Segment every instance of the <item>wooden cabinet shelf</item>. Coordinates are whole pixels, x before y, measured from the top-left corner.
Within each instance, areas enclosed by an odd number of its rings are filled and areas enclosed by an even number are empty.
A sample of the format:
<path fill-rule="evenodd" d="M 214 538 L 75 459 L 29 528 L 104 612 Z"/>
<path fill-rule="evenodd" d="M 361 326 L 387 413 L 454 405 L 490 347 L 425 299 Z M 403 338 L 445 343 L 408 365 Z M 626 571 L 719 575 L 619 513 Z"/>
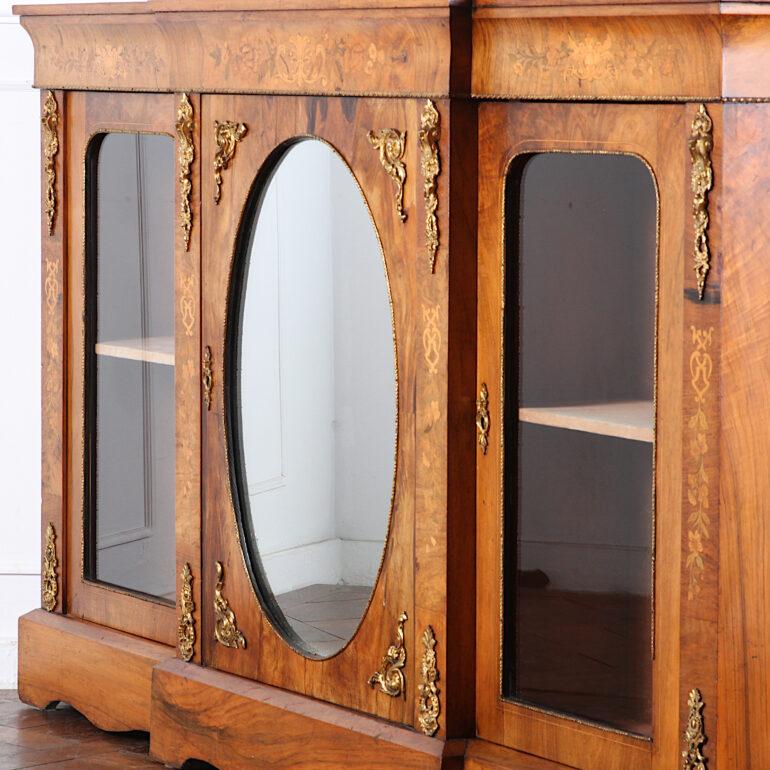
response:
<path fill-rule="evenodd" d="M 141 339 L 111 340 L 95 344 L 95 351 L 97 355 L 130 360 L 174 366 L 175 362 L 174 338 L 170 336 L 152 337 Z"/>
<path fill-rule="evenodd" d="M 654 439 L 654 406 L 652 401 L 627 401 L 603 403 L 545 407 L 525 407 L 519 409 L 519 419 L 522 422 L 652 443 Z"/>

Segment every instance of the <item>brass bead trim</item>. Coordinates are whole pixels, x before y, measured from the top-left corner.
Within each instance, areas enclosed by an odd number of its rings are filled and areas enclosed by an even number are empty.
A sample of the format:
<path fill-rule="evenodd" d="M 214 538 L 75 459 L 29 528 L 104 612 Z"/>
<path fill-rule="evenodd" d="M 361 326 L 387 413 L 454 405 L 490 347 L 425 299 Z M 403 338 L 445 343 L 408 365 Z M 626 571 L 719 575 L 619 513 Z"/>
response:
<path fill-rule="evenodd" d="M 488 450 L 489 444 L 490 418 L 489 405 L 489 395 L 486 383 L 482 383 L 478 399 L 476 402 L 476 423 L 478 438 L 478 442 L 485 456 Z"/>
<path fill-rule="evenodd" d="M 44 193 L 44 210 L 46 215 L 48 234 L 53 235 L 55 217 L 57 208 L 55 159 L 59 149 L 59 140 L 58 136 L 59 118 L 57 103 L 53 92 L 49 90 L 45 97 L 41 119 L 43 138 L 44 167 L 46 178 Z"/>
<path fill-rule="evenodd" d="M 403 694 L 405 689 L 405 677 L 403 671 L 406 660 L 406 650 L 404 646 L 404 625 L 407 619 L 407 614 L 404 610 L 398 618 L 397 633 L 397 639 L 388 649 L 382 661 L 381 668 L 369 678 L 368 683 L 371 688 L 379 687 L 380 691 L 392 697 L 397 697 Z"/>
<path fill-rule="evenodd" d="M 227 121 L 221 123 L 215 119 L 214 124 L 214 134 L 217 147 L 215 152 L 213 164 L 215 189 L 214 194 L 214 203 L 218 205 L 221 198 L 221 188 L 223 180 L 222 172 L 227 169 L 234 156 L 238 142 L 245 136 L 248 130 L 246 124 Z"/>
<path fill-rule="evenodd" d="M 396 186 L 395 201 L 396 212 L 401 222 L 405 222 L 407 218 L 404 208 L 404 187 L 407 174 L 406 167 L 403 161 L 406 147 L 406 132 L 401 132 L 392 128 L 385 128 L 377 131 L 371 130 L 368 134 L 368 138 L 373 148 L 378 151 L 380 162 L 386 172 L 393 180 Z"/>
<path fill-rule="evenodd" d="M 431 737 L 438 731 L 438 718 L 440 711 L 439 691 L 436 685 L 439 675 L 437 670 L 436 641 L 432 627 L 428 626 L 423 634 L 422 639 L 424 649 L 421 666 L 421 676 L 422 680 L 418 687 L 420 696 L 418 707 L 418 720 L 423 733 Z"/>
<path fill-rule="evenodd" d="M 238 628 L 235 616 L 227 600 L 222 596 L 224 578 L 222 564 L 218 560 L 215 564 L 217 576 L 214 601 L 215 617 L 215 636 L 217 641 L 225 647 L 237 649 L 246 647 L 246 639 Z"/>
<path fill-rule="evenodd" d="M 212 352 L 210 346 L 206 346 L 204 350 L 204 355 L 202 365 L 202 375 L 203 397 L 204 403 L 208 412 L 211 408 L 213 385 L 212 356 Z"/>
<path fill-rule="evenodd" d="M 187 93 L 183 93 L 180 100 L 177 115 L 176 129 L 178 138 L 178 156 L 179 172 L 178 176 L 180 199 L 180 224 L 183 234 L 185 250 L 189 251 L 192 226 L 191 194 L 192 190 L 191 167 L 195 157 L 194 144 L 194 130 L 193 109 L 188 97 Z"/>
<path fill-rule="evenodd" d="M 46 531 L 43 559 L 42 584 L 42 608 L 49 612 L 53 612 L 57 606 L 58 584 L 57 568 L 58 562 L 56 555 L 55 541 L 56 537 L 53 525 L 49 522 L 47 526 Z"/>
<path fill-rule="evenodd" d="M 421 153 L 421 167 L 424 180 L 425 226 L 425 235 L 431 273 L 435 272 L 436 257 L 439 245 L 439 236 L 437 214 L 438 202 L 436 181 L 440 171 L 439 143 L 440 137 L 440 117 L 435 105 L 429 98 L 423 108 L 419 138 Z"/>
<path fill-rule="evenodd" d="M 699 689 L 692 689 L 689 695 L 688 702 L 689 711 L 687 724 L 683 738 L 687 748 L 682 751 L 682 770 L 706 770 L 706 759 L 702 754 L 701 749 L 706 741 L 702 712 L 704 705 Z"/>
<path fill-rule="evenodd" d="M 713 146 L 713 123 L 707 112 L 705 104 L 701 104 L 692 124 L 689 146 L 692 163 L 691 182 L 693 197 L 694 245 L 694 268 L 696 276 L 699 299 L 703 299 L 706 279 L 710 269 L 710 253 L 708 239 L 709 216 L 708 211 L 708 195 L 713 186 L 713 171 L 711 157 Z"/>
<path fill-rule="evenodd" d="M 189 563 L 185 563 L 181 573 L 182 584 L 179 597 L 179 606 L 178 645 L 179 655 L 182 660 L 188 662 L 193 658 L 195 639 L 196 638 L 193 614 L 195 608 L 192 589 L 192 573 Z"/>

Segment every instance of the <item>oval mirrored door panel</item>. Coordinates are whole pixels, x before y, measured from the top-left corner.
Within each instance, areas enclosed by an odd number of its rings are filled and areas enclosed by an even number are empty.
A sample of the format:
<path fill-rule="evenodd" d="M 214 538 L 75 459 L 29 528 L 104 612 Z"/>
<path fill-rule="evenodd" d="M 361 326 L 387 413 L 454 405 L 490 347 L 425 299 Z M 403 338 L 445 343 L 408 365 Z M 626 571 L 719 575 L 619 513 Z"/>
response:
<path fill-rule="evenodd" d="M 349 168 L 326 143 L 309 139 L 290 145 L 254 186 L 240 228 L 228 319 L 228 428 L 232 482 L 242 544 L 263 609 L 287 642 L 308 657 L 325 658 L 336 654 L 352 639 L 368 605 L 383 557 L 393 499 L 397 427 L 397 384 L 393 317 L 383 252 L 367 204 Z"/>

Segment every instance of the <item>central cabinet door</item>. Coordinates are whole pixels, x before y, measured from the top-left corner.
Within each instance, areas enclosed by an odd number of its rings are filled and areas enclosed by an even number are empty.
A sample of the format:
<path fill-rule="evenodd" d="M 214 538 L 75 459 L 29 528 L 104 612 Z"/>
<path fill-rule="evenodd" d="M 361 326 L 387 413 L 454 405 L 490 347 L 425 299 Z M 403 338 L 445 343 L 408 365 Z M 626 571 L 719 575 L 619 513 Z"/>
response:
<path fill-rule="evenodd" d="M 480 445 L 477 456 L 478 509 L 477 722 L 480 737 L 572 767 L 588 770 L 646 770 L 680 765 L 688 690 L 697 686 L 712 694 L 712 662 L 706 659 L 711 578 L 687 591 L 692 558 L 688 559 L 683 511 L 694 507 L 683 498 L 698 458 L 705 456 L 707 403 L 691 417 L 690 370 L 684 372 L 696 330 L 709 328 L 711 301 L 699 301 L 692 264 L 692 237 L 687 228 L 691 208 L 689 134 L 697 106 L 498 104 L 480 107 L 479 334 L 478 380 Z M 697 651 L 688 639 L 691 633 L 705 641 Z M 695 458 L 689 435 L 698 434 Z M 708 507 L 708 489 L 699 504 Z"/>
<path fill-rule="evenodd" d="M 398 721 L 411 721 L 414 696 L 388 692 L 371 678 L 413 614 L 413 515 L 407 468 L 413 460 L 411 442 L 402 439 L 409 420 L 399 421 L 411 374 L 407 326 L 412 265 L 406 259 L 416 226 L 401 221 L 401 188 L 384 172 L 377 144 L 386 140 L 381 130 L 418 123 L 415 107 L 403 101 L 329 98 L 210 96 L 202 104 L 203 183 L 202 332 L 204 527 L 203 559 L 204 661 L 219 669 Z"/>

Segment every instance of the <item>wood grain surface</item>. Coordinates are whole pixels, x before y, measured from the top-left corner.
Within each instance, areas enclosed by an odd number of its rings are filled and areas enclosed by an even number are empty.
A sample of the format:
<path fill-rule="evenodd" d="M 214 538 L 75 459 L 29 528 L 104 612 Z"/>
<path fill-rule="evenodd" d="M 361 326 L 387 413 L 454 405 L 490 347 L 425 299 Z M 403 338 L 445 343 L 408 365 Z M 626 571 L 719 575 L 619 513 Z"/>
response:
<path fill-rule="evenodd" d="M 110 731 L 149 730 L 152 669 L 161 661 L 174 655 L 173 648 L 110 630 L 103 627 L 35 609 L 19 620 L 19 697 L 26 703 L 43 709 L 54 701 L 65 701 L 82 713 L 97 727 Z"/>
<path fill-rule="evenodd" d="M 768 276 L 765 265 L 768 235 L 762 224 L 767 216 L 769 181 L 766 138 L 770 117 L 769 105 L 727 105 L 723 108 L 724 128 L 722 215 L 723 238 L 721 353 L 719 388 L 721 421 L 719 490 L 721 513 L 719 520 L 719 630 L 717 703 L 710 708 L 715 710 L 720 730 L 714 746 L 710 736 L 709 753 L 716 767 L 761 770 L 770 751 L 770 697 L 767 684 L 770 679 L 770 575 L 766 567 L 770 560 L 770 538 L 768 534 L 770 486 L 767 457 L 770 452 L 769 376 L 770 310 L 768 303 Z"/>
<path fill-rule="evenodd" d="M 285 691 L 223 673 L 171 660 L 156 667 L 153 676 L 153 703 L 151 719 L 151 755 L 171 766 L 180 767 L 185 760 L 194 757 L 212 763 L 222 770 L 251 767 L 291 768 L 295 770 L 335 769 L 351 764 L 373 770 L 423 770 L 447 768 L 460 770 L 465 741 L 446 743 L 382 721 Z"/>

